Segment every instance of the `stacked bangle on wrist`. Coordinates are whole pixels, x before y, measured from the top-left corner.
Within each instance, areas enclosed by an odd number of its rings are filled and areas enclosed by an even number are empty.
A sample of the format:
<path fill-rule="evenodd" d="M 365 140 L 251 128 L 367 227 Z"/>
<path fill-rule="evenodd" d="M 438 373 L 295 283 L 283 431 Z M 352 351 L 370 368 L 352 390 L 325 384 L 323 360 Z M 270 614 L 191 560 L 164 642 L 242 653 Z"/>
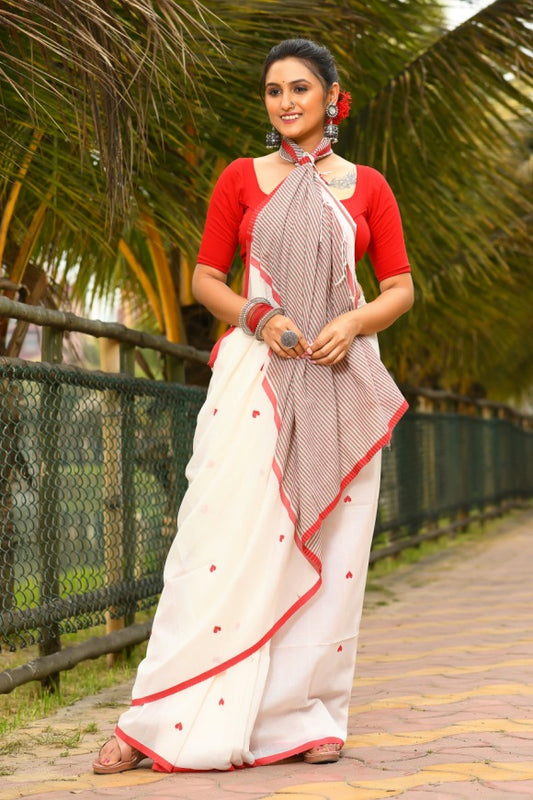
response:
<path fill-rule="evenodd" d="M 255 331 L 250 328 L 247 320 L 250 313 L 256 305 L 266 304 L 270 308 L 272 307 L 267 298 L 261 297 L 255 297 L 247 300 L 241 309 L 239 314 L 238 325 L 247 335 L 254 336 Z"/>
<path fill-rule="evenodd" d="M 280 314 L 285 316 L 285 310 L 281 307 L 273 307 L 262 316 L 257 325 L 255 332 L 255 336 L 259 341 L 263 341 L 262 331 L 269 320 L 274 316 Z"/>
<path fill-rule="evenodd" d="M 263 317 L 269 313 L 272 309 L 272 306 L 268 303 L 259 302 L 253 306 L 247 316 L 246 323 L 251 332 L 255 335 L 257 328 Z"/>
<path fill-rule="evenodd" d="M 262 342 L 262 331 L 267 322 L 276 314 L 285 314 L 285 310 L 280 307 L 273 307 L 266 297 L 258 297 L 247 300 L 240 311 L 239 316 L 238 325 L 247 335 L 254 336 Z"/>

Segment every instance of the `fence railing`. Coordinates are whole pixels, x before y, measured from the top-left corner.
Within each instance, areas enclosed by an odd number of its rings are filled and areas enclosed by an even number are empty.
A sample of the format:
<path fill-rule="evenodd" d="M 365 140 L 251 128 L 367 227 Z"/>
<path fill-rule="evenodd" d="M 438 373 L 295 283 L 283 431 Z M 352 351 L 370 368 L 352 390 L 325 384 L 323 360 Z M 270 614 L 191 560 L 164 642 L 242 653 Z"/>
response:
<path fill-rule="evenodd" d="M 106 622 L 109 638 L 107 651 L 101 641 L 94 646 L 106 652 L 149 635 L 149 624 L 113 634 L 114 629 L 132 624 L 136 612 L 153 606 L 161 589 L 163 564 L 175 531 L 176 512 L 186 487 L 185 466 L 190 455 L 197 414 L 206 394 L 203 388 L 88 370 L 60 364 L 61 348 L 53 332 L 61 329 L 60 321 L 40 313 L 40 321 L 48 325 L 42 345 L 50 363 L 35 363 L 0 357 L 0 634 L 2 647 L 12 650 L 37 643 L 41 658 L 61 670 L 59 655 L 66 664 L 70 654 L 59 654 L 61 635 Z M 407 545 L 465 526 L 468 520 L 501 512 L 502 508 L 533 496 L 533 420 L 502 406 L 437 392 L 406 389 L 412 408 L 395 431 L 392 447 L 384 452 L 381 495 L 372 560 L 396 552 Z M 32 667 L 14 677 L 16 670 L 0 673 L 0 691 L 9 691 L 19 683 L 42 675 Z M 104 323 L 91 323 L 100 326 L 94 336 L 125 335 L 126 358 L 121 363 L 131 365 L 132 330 L 107 330 Z M 171 344 L 163 340 L 165 350 L 172 358 L 205 360 L 207 355 Z M 10 316 L 20 315 L 19 303 L 7 303 Z M 79 319 L 70 314 L 70 329 L 79 329 Z M 25 320 L 32 315 L 24 305 Z M 0 314 L 6 312 L 0 297 Z"/>
<path fill-rule="evenodd" d="M 530 418 L 515 414 L 510 409 L 504 417 L 503 406 L 484 404 L 480 407 L 471 402 L 478 415 L 446 411 L 423 412 L 411 410 L 400 423 L 394 435 L 392 449 L 384 454 L 380 503 L 371 556 L 372 561 L 428 539 L 461 529 L 474 520 L 482 520 L 500 513 L 505 509 L 522 502 L 533 495 L 533 432 Z"/>

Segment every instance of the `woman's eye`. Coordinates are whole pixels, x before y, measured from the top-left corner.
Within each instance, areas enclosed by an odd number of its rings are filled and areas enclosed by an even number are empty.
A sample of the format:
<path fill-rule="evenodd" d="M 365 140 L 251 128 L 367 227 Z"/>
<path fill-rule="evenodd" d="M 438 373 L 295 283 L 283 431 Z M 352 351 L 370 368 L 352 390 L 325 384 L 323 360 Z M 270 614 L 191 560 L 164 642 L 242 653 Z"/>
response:
<path fill-rule="evenodd" d="M 298 86 L 294 88 L 297 93 L 303 93 L 307 91 L 307 87 L 305 86 Z"/>
<path fill-rule="evenodd" d="M 268 90 L 267 94 L 270 96 L 275 96 L 279 95 L 280 91 L 279 89 L 272 88 Z"/>

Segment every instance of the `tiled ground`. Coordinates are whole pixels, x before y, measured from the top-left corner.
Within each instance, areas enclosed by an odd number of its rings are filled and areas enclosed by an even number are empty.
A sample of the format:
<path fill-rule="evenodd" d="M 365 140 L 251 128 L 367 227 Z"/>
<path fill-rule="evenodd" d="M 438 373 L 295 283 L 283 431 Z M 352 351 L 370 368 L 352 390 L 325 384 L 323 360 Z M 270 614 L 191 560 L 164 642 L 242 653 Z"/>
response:
<path fill-rule="evenodd" d="M 91 758 L 128 700 L 130 687 L 126 685 L 85 700 L 11 736 L 0 749 L 0 800 L 26 797 L 63 800 L 101 798 L 211 800 L 275 798 L 279 800 L 374 800 L 396 796 L 408 800 L 468 800 L 487 797 L 493 800 L 524 800 L 533 798 L 533 637 L 533 510 L 503 520 L 483 541 L 463 544 L 371 584 L 362 625 L 360 651 L 351 707 L 349 736 L 343 758 L 335 765 L 312 766 L 296 760 L 268 767 L 233 772 L 164 776 L 151 772 L 148 761 L 138 770 L 113 776 L 94 776 L 90 769 Z"/>

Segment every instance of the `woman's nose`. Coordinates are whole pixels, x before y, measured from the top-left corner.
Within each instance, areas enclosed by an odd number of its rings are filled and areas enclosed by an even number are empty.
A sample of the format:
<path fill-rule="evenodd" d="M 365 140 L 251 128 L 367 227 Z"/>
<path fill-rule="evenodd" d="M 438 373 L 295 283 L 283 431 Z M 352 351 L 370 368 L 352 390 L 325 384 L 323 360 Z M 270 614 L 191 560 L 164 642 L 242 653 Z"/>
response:
<path fill-rule="evenodd" d="M 282 95 L 282 108 L 288 110 L 295 107 L 295 105 L 290 96 L 287 92 Z"/>

